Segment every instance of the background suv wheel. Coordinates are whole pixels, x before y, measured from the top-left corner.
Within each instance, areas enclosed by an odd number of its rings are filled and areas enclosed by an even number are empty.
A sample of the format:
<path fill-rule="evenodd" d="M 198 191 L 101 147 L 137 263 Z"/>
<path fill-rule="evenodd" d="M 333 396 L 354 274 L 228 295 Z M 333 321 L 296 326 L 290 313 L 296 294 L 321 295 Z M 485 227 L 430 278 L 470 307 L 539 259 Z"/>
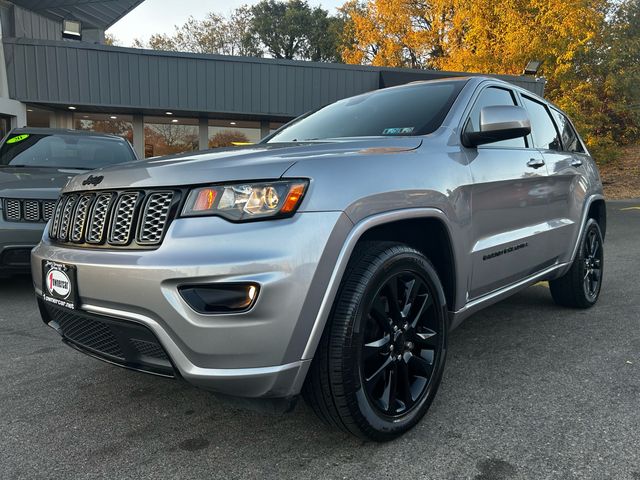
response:
<path fill-rule="evenodd" d="M 436 394 L 445 364 L 447 329 L 445 296 L 435 269 L 423 254 L 405 245 L 387 242 L 366 242 L 358 246 L 346 271 L 329 321 L 315 356 L 304 390 L 305 397 L 317 414 L 327 423 L 364 438 L 379 441 L 391 440 L 414 426 L 426 412 Z"/>

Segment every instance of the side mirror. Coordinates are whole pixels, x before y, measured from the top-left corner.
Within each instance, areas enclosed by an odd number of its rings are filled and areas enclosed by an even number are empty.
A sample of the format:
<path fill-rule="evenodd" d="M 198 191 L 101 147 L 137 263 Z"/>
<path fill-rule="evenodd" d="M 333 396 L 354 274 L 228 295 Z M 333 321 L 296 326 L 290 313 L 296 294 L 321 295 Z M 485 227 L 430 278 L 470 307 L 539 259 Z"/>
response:
<path fill-rule="evenodd" d="M 527 111 L 523 108 L 519 106 L 514 106 L 505 105 L 501 106 L 489 106 L 481 108 L 480 117 L 480 130 L 464 132 L 462 136 L 462 144 L 467 147 L 472 147 L 525 136 L 531 132 L 531 122 Z"/>

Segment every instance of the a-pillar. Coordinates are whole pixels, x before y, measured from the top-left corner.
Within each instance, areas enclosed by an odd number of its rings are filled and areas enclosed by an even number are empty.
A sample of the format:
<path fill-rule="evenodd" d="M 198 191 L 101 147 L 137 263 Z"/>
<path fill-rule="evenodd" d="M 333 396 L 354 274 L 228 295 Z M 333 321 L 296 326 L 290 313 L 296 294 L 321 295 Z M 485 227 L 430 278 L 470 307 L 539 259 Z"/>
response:
<path fill-rule="evenodd" d="M 133 122 L 133 146 L 136 153 L 139 159 L 143 159 L 145 156 L 145 145 L 144 124 L 144 120 L 143 115 L 139 114 L 134 114 L 132 124 Z"/>

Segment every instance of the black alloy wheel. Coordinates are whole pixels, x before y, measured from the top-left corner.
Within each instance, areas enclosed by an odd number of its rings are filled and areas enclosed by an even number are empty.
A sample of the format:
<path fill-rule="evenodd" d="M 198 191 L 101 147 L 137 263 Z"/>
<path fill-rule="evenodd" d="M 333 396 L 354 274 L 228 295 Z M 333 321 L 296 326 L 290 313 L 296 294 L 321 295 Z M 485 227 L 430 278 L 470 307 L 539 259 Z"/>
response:
<path fill-rule="evenodd" d="M 569 271 L 559 278 L 549 281 L 550 291 L 553 299 L 558 305 L 575 308 L 590 308 L 596 303 L 600 295 L 603 281 L 604 255 L 604 243 L 600 227 L 595 219 L 588 219 L 575 257 Z"/>
<path fill-rule="evenodd" d="M 424 395 L 443 347 L 440 342 L 441 328 L 437 320 L 438 316 L 435 311 L 434 295 L 420 275 L 412 271 L 404 271 L 390 277 L 373 297 L 368 307 L 362 352 L 361 373 L 366 392 L 375 407 L 383 414 L 393 417 L 404 415 L 416 406 Z"/>
<path fill-rule="evenodd" d="M 584 250 L 584 268 L 585 270 L 583 282 L 584 290 L 586 296 L 593 301 L 595 301 L 600 291 L 602 275 L 603 250 L 600 236 L 597 230 L 592 228 L 587 233 L 586 239 L 583 246 Z"/>
<path fill-rule="evenodd" d="M 384 241 L 359 243 L 351 257 L 304 386 L 303 393 L 308 403 L 325 423 L 369 440 L 380 441 L 392 440 L 410 429 L 424 416 L 436 395 L 445 366 L 448 319 L 444 290 L 434 267 L 422 253 L 404 244 Z"/>

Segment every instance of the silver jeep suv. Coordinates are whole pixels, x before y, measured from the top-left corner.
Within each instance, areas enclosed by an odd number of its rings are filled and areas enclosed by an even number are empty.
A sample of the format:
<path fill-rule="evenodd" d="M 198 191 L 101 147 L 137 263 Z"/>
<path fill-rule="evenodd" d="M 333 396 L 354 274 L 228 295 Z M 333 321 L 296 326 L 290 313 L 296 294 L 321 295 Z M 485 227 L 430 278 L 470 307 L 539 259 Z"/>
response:
<path fill-rule="evenodd" d="M 596 304 L 601 286 L 606 215 L 601 182 L 595 164 L 569 119 L 557 108 L 526 90 L 491 78 L 472 77 L 425 82 L 390 88 L 342 100 L 296 119 L 257 145 L 163 158 L 99 170 L 75 177 L 64 189 L 42 241 L 32 252 L 32 270 L 42 317 L 72 347 L 110 363 L 166 377 L 180 377 L 193 384 L 231 397 L 292 401 L 302 393 L 325 422 L 370 440 L 391 440 L 419 422 L 435 396 L 444 368 L 448 333 L 474 312 L 537 282 L 548 279 L 553 300 L 566 307 L 586 308 Z"/>

